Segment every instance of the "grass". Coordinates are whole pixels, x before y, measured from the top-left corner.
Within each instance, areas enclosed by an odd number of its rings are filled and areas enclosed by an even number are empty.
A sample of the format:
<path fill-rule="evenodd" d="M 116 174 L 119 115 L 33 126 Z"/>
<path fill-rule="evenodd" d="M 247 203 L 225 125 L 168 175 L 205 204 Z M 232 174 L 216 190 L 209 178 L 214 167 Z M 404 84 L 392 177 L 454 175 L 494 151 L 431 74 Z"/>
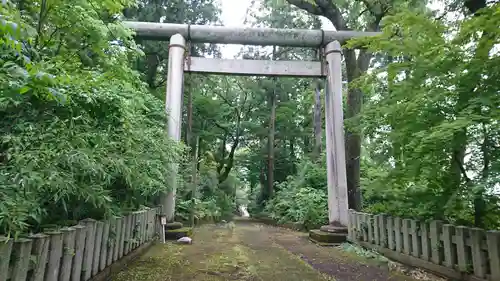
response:
<path fill-rule="evenodd" d="M 120 272 L 113 280 L 118 281 L 159 281 L 182 280 L 202 281 L 223 280 L 254 281 L 261 280 L 284 281 L 301 281 L 305 280 L 316 281 L 322 281 L 333 280 L 316 271 L 300 259 L 275 244 L 264 235 L 260 235 L 248 226 L 238 226 L 233 229 L 223 228 L 212 226 L 205 226 L 195 229 L 192 245 L 182 245 L 173 243 L 157 244 L 125 271 Z"/>

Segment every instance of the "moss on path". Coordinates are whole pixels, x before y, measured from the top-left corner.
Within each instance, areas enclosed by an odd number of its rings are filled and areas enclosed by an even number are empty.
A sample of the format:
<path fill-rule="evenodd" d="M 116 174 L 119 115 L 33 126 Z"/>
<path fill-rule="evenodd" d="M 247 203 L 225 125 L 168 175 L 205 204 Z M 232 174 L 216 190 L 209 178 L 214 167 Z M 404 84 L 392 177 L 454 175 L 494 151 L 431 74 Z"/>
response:
<path fill-rule="evenodd" d="M 237 223 L 234 229 L 215 226 L 203 226 L 195 230 L 192 245 L 180 245 L 171 243 L 154 245 L 147 253 L 136 261 L 126 270 L 114 277 L 114 281 L 168 281 L 172 280 L 195 281 L 227 280 L 250 281 L 316 281 L 337 280 L 342 281 L 357 280 L 361 281 L 406 280 L 414 280 L 405 276 L 396 276 L 389 274 L 387 270 L 371 262 L 347 254 L 336 248 L 322 248 L 306 240 L 301 233 L 249 222 L 247 223 Z"/>

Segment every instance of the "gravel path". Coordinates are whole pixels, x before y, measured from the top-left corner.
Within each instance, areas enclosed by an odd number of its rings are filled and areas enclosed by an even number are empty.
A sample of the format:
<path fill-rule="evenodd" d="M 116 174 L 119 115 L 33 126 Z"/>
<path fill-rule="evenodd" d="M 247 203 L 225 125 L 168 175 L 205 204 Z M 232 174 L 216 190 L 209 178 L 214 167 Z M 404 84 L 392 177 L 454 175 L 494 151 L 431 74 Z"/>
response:
<path fill-rule="evenodd" d="M 345 252 L 338 248 L 330 247 L 321 247 L 309 241 L 307 234 L 277 227 L 265 226 L 255 223 L 247 222 L 239 224 L 243 242 L 247 241 L 251 243 L 258 240 L 258 245 L 264 245 L 275 244 L 280 246 L 292 254 L 300 258 L 313 268 L 322 273 L 339 281 L 384 281 L 388 280 L 395 281 L 415 281 L 410 277 L 406 276 L 389 271 L 385 263 L 370 260 Z"/>

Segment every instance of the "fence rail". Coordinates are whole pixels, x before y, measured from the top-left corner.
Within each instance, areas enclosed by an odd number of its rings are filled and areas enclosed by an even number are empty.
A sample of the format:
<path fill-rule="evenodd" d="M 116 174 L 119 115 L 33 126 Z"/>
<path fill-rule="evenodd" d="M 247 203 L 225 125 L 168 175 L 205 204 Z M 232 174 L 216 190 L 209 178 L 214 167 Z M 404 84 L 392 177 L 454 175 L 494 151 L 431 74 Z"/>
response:
<path fill-rule="evenodd" d="M 500 281 L 500 231 L 486 231 L 482 229 L 446 224 L 440 221 L 423 222 L 384 215 L 375 215 L 349 210 L 349 241 L 375 250 L 388 257 L 410 265 L 427 269 L 450 278 L 466 280 L 483 280 Z"/>
<path fill-rule="evenodd" d="M 22 238 L 15 240 L 0 236 L 0 281 L 87 281 L 109 266 L 140 246 L 152 240 L 157 232 L 156 216 L 160 208 L 152 208 L 131 213 L 123 217 L 117 217 L 104 221 L 98 221 L 91 219 L 81 220 L 78 225 L 66 227 L 32 235 L 27 238 Z"/>

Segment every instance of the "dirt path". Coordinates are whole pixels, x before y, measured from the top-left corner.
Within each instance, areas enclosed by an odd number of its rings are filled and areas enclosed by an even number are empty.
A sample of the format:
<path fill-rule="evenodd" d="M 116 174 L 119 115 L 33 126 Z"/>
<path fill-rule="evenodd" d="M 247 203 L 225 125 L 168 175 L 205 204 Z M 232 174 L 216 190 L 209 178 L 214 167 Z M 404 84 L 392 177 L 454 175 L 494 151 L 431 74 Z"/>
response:
<path fill-rule="evenodd" d="M 218 226 L 205 226 L 195 229 L 192 245 L 162 244 L 156 245 L 126 270 L 118 274 L 113 280 L 118 281 L 168 281 L 172 280 L 193 281 L 229 280 L 248 281 L 323 281 L 329 280 L 348 281 L 414 281 L 410 277 L 389 273 L 386 266 L 381 266 L 372 260 L 366 260 L 346 253 L 339 249 L 320 247 L 308 241 L 305 234 L 284 229 L 250 222 L 239 222 L 234 229 Z"/>

